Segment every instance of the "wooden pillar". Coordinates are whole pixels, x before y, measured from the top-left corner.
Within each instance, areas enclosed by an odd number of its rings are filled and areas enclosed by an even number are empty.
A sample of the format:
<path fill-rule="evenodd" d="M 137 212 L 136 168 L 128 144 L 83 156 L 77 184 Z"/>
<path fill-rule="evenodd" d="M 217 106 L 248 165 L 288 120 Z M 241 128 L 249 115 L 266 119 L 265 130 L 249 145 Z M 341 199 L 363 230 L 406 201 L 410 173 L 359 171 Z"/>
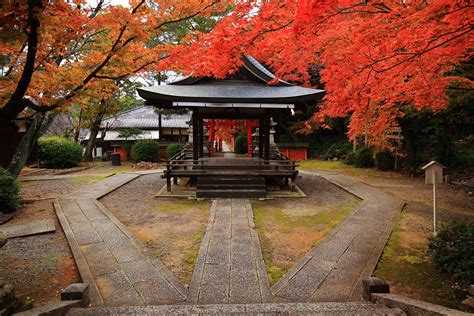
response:
<path fill-rule="evenodd" d="M 264 142 L 264 160 L 269 160 L 270 158 L 270 120 L 267 116 L 266 118 L 264 118 Z"/>
<path fill-rule="evenodd" d="M 204 156 L 204 130 L 203 119 L 201 118 L 198 119 L 199 133 L 199 158 L 203 158 Z"/>
<path fill-rule="evenodd" d="M 263 133 L 264 133 L 263 125 L 264 125 L 263 121 L 264 121 L 263 119 L 259 119 L 259 129 L 258 142 L 259 154 L 259 158 L 263 158 L 264 143 L 263 139 L 264 139 Z"/>
<path fill-rule="evenodd" d="M 199 158 L 199 130 L 198 126 L 199 124 L 199 120 L 196 114 L 196 113 L 193 112 L 192 120 L 193 130 L 193 160 L 198 160 Z"/>

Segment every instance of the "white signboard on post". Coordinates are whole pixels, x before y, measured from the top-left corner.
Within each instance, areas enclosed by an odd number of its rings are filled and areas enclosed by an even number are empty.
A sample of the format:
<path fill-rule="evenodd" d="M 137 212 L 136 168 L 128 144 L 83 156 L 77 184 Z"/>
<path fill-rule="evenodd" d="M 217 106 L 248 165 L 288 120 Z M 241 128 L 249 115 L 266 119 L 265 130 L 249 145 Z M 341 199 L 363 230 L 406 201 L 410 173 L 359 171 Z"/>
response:
<path fill-rule="evenodd" d="M 436 161 L 432 161 L 421 168 L 425 171 L 425 184 L 433 184 L 433 230 L 435 237 L 437 233 L 436 228 L 436 206 L 437 208 L 436 201 L 436 196 L 437 184 L 442 183 L 443 181 L 443 171 L 446 167 Z"/>

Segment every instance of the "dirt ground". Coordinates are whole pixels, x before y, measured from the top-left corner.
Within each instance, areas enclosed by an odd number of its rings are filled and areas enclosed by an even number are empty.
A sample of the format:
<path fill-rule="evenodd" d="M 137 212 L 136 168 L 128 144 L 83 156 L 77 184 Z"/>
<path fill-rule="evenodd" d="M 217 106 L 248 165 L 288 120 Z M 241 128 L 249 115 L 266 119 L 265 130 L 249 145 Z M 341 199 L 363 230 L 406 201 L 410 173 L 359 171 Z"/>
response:
<path fill-rule="evenodd" d="M 152 253 L 162 261 L 184 284 L 189 284 L 201 241 L 204 234 L 208 219 L 210 202 L 178 199 L 155 198 L 154 195 L 164 186 L 164 181 L 157 174 L 142 176 L 104 197 L 100 201 L 145 244 L 152 249 Z"/>
<path fill-rule="evenodd" d="M 318 176 L 305 174 L 298 184 L 308 197 L 304 198 L 291 198 L 252 202 L 257 230 L 261 241 L 263 254 L 270 283 L 273 284 L 281 277 L 336 225 L 358 205 L 359 199 Z"/>
<path fill-rule="evenodd" d="M 54 211 L 52 203 L 53 199 L 65 194 L 71 193 L 83 186 L 92 183 L 91 181 L 54 180 L 54 181 L 21 182 L 21 196 L 25 202 L 16 212 L 14 218 L 3 225 L 12 225 L 45 219 L 54 219 L 56 227 L 56 232 L 39 235 L 9 239 L 7 243 L 0 251 L 0 278 L 6 282 L 14 285 L 17 296 L 28 303 L 39 306 L 58 300 L 60 292 L 69 284 L 79 282 L 80 278 L 69 246 Z"/>

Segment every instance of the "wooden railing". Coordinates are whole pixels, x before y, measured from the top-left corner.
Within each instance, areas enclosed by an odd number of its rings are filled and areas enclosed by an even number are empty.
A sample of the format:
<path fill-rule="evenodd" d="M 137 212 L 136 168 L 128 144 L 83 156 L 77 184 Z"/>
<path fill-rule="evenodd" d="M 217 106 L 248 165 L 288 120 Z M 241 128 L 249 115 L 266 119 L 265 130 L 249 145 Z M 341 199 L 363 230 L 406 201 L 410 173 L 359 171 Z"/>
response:
<path fill-rule="evenodd" d="M 197 160 L 193 160 L 193 152 L 189 148 L 185 148 L 166 162 L 166 169 L 162 177 L 167 179 L 167 190 L 171 192 L 171 178 L 176 185 L 178 178 L 183 177 L 191 178 L 204 176 L 209 177 L 213 176 L 217 177 L 222 176 L 243 177 L 247 176 L 268 177 L 277 177 L 284 178 L 288 184 L 288 179 L 292 179 L 293 184 L 298 174 L 297 168 L 298 162 L 290 160 L 281 154 L 276 147 L 272 152 L 272 158 L 277 158 L 268 160 L 258 159 L 251 160 L 241 164 L 237 163 L 224 164 L 210 163 L 210 159 L 204 158 Z"/>

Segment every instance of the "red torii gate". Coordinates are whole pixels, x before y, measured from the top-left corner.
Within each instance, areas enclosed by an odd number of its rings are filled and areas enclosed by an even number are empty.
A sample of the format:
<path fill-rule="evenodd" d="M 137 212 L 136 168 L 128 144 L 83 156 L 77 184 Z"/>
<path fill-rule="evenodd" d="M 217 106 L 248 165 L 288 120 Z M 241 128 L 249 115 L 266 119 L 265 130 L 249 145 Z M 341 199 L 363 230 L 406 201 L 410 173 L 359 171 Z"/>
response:
<path fill-rule="evenodd" d="M 220 127 L 229 127 L 234 128 L 236 125 L 234 120 L 222 120 L 210 119 L 209 121 L 203 122 L 203 125 L 209 127 L 209 140 L 212 145 L 215 140 L 215 136 L 216 130 Z M 259 122 L 252 120 L 245 120 L 245 122 L 247 133 L 247 152 L 248 157 L 252 157 L 252 127 L 259 127 Z M 211 144 L 210 149 L 211 154 L 214 154 L 215 149 Z M 223 148 L 222 147 L 222 140 L 219 140 L 219 149 Z"/>

